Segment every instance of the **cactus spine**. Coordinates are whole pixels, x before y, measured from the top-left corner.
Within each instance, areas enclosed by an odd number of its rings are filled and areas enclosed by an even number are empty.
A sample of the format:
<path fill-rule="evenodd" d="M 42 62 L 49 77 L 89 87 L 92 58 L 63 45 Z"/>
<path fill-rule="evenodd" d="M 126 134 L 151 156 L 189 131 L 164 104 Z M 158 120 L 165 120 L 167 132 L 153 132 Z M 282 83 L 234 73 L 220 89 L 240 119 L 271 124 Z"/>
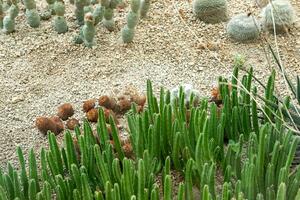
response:
<path fill-rule="evenodd" d="M 85 15 L 85 23 L 82 29 L 83 39 L 83 43 L 84 41 L 85 46 L 90 48 L 95 44 L 94 39 L 95 33 L 94 18 L 92 14 L 90 12 Z"/>
<path fill-rule="evenodd" d="M 103 24 L 109 31 L 113 31 L 115 28 L 115 22 L 113 18 L 114 13 L 114 9 L 116 8 L 118 4 L 118 0 L 101 0 L 101 5 L 104 6 L 104 17 Z"/>
<path fill-rule="evenodd" d="M 263 22 L 264 28 L 272 32 L 274 32 L 274 26 L 277 33 L 284 33 L 288 31 L 288 30 L 292 25 L 295 19 L 295 12 L 290 2 L 285 0 L 278 0 L 270 2 L 262 11 L 263 18 Z M 274 20 L 274 25 L 273 23 Z"/>
<path fill-rule="evenodd" d="M 206 23 L 212 23 L 212 24 L 221 22 L 227 20 L 227 4 L 226 0 L 194 0 L 193 7 L 194 14 L 195 14 L 197 18 L 198 18 Z"/>
<path fill-rule="evenodd" d="M 19 8 L 17 7 L 17 3 L 14 1 L 11 5 L 8 11 L 8 15 L 4 17 L 3 22 L 3 27 L 4 33 L 8 34 L 14 32 L 15 30 L 15 19 L 17 16 L 19 12 Z"/>
<path fill-rule="evenodd" d="M 141 0 L 131 0 L 131 12 L 130 10 L 127 16 L 127 24 L 122 30 L 122 39 L 124 43 L 128 43 L 132 42 L 134 37 L 135 31 L 135 27 L 137 24 L 139 19 L 140 1 Z"/>
<path fill-rule="evenodd" d="M 142 0 L 141 3 L 140 12 L 141 18 L 145 18 L 146 17 L 150 7 L 150 0 Z"/>
<path fill-rule="evenodd" d="M 227 33 L 229 36 L 231 38 L 235 40 L 240 42 L 252 40 L 258 38 L 260 31 L 260 25 L 258 21 L 252 16 L 249 14 L 241 14 L 234 16 L 229 22 L 227 26 Z"/>
<path fill-rule="evenodd" d="M 54 28 L 56 32 L 60 33 L 64 33 L 68 31 L 68 26 L 64 16 L 65 12 L 65 6 L 63 1 L 56 1 L 54 5 L 54 8 L 56 15 L 54 19 Z"/>
<path fill-rule="evenodd" d="M 27 23 L 28 23 L 30 27 L 35 28 L 39 27 L 40 23 L 40 17 L 36 9 L 36 4 L 34 0 L 24 0 L 24 4 L 26 8 L 26 13 Z"/>

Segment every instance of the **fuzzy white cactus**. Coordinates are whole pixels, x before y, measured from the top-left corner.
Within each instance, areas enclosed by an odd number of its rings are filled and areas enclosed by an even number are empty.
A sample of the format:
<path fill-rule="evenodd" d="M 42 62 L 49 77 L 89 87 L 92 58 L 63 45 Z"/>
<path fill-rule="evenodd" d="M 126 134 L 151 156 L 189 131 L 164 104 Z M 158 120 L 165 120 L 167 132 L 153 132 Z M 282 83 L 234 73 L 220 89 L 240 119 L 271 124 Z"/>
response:
<path fill-rule="evenodd" d="M 256 39 L 258 37 L 261 30 L 261 26 L 259 22 L 257 21 L 255 17 L 250 14 L 238 14 L 231 19 L 227 25 L 227 33 L 229 37 L 236 41 L 243 42 Z"/>
<path fill-rule="evenodd" d="M 182 87 L 184 95 L 185 95 L 184 100 L 186 106 L 188 106 L 190 103 L 191 96 L 193 93 L 194 97 L 194 102 L 199 102 L 200 96 L 200 94 L 198 90 L 194 89 L 192 85 L 190 84 L 183 84 L 181 85 L 176 87 L 170 90 L 170 99 L 172 104 L 176 102 L 175 101 L 179 99 L 180 95 L 180 88 Z"/>
<path fill-rule="evenodd" d="M 291 4 L 288 0 L 274 0 L 276 1 L 271 1 L 262 11 L 263 20 L 262 21 L 264 28 L 272 32 L 274 32 L 274 28 L 275 26 L 276 33 L 285 33 L 293 24 L 295 20 L 295 12 Z"/>

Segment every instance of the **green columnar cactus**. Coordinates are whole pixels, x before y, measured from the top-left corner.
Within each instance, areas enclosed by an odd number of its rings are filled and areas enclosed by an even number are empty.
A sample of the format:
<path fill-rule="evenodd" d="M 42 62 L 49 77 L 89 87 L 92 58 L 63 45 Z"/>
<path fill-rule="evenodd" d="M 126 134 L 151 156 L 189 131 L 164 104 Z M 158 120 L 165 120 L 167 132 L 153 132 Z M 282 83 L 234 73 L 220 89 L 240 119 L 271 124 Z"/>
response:
<path fill-rule="evenodd" d="M 295 12 L 290 2 L 285 0 L 277 0 L 271 2 L 264 8 L 262 12 L 263 18 L 263 24 L 264 28 L 272 32 L 274 32 L 274 26 L 277 33 L 283 33 L 287 32 L 294 22 L 295 18 Z"/>
<path fill-rule="evenodd" d="M 95 21 L 95 25 L 96 25 L 102 21 L 104 14 L 104 7 L 98 4 L 97 4 L 94 10 L 93 15 Z"/>
<path fill-rule="evenodd" d="M 134 37 L 135 31 L 135 27 L 137 24 L 139 19 L 140 1 L 141 0 L 131 0 L 131 12 L 130 10 L 127 16 L 127 24 L 122 30 L 122 39 L 124 43 L 128 43 L 132 42 Z"/>
<path fill-rule="evenodd" d="M 65 6 L 63 2 L 61 1 L 56 1 L 54 7 L 54 8 L 56 15 L 54 19 L 54 29 L 59 33 L 64 33 L 68 31 L 68 26 L 64 16 L 65 12 Z"/>
<path fill-rule="evenodd" d="M 260 25 L 258 21 L 252 16 L 249 14 L 240 14 L 235 16 L 229 21 L 229 22 L 227 26 L 227 33 L 229 36 L 231 38 L 237 41 L 242 42 L 256 39 L 257 38 L 258 38 L 260 31 Z"/>
<path fill-rule="evenodd" d="M 141 18 L 145 18 L 146 17 L 150 7 L 150 0 L 142 0 L 141 3 L 140 12 Z"/>
<path fill-rule="evenodd" d="M 76 6 L 75 10 L 75 14 L 78 25 L 80 25 L 80 26 L 84 24 L 84 11 L 85 1 L 83 0 L 75 0 L 75 6 Z"/>
<path fill-rule="evenodd" d="M 198 18 L 206 23 L 212 23 L 212 24 L 221 22 L 227 20 L 227 4 L 226 0 L 194 0 L 193 7 L 194 14 L 195 14 L 197 18 Z"/>
<path fill-rule="evenodd" d="M 83 37 L 83 41 L 85 45 L 85 46 L 90 48 L 95 44 L 94 39 L 95 33 L 94 18 L 92 14 L 93 13 L 87 13 L 85 16 L 85 23 L 82 29 Z"/>
<path fill-rule="evenodd" d="M 15 31 L 15 19 L 17 16 L 19 11 L 18 7 L 14 4 L 12 4 L 9 9 L 8 11 L 8 15 L 4 17 L 3 22 L 3 29 L 6 34 L 7 34 L 11 33 Z"/>
<path fill-rule="evenodd" d="M 114 12 L 114 10 L 117 6 L 119 2 L 117 1 L 119 0 L 101 0 L 101 5 L 104 6 L 104 16 L 103 25 L 110 31 L 116 30 L 115 29 L 115 22 L 113 18 Z"/>
<path fill-rule="evenodd" d="M 35 28 L 39 27 L 40 23 L 40 17 L 36 9 L 36 4 L 34 0 L 24 0 L 24 4 L 26 8 L 26 13 L 27 23 L 31 26 L 29 27 Z"/>

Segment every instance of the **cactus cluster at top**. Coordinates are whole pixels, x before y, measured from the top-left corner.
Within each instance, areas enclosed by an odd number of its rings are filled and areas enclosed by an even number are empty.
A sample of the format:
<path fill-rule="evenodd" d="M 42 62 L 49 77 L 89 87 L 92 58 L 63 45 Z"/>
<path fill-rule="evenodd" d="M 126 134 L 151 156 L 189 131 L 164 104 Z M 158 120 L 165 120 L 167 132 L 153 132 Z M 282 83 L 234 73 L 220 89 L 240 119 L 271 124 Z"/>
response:
<path fill-rule="evenodd" d="M 228 16 L 227 11 L 227 4 L 226 0 L 194 0 L 193 5 L 193 10 L 196 17 L 203 21 L 207 23 L 212 23 L 212 24 L 221 22 L 226 21 L 227 21 Z"/>
<path fill-rule="evenodd" d="M 236 41 L 241 42 L 249 41 L 258 38 L 259 34 L 260 34 L 261 26 L 259 22 L 257 21 L 255 17 L 250 14 L 240 14 L 235 16 L 228 22 L 227 27 L 227 33 L 229 37 Z"/>
<path fill-rule="evenodd" d="M 269 30 L 270 32 L 274 33 L 274 28 L 276 33 L 284 33 L 288 31 L 288 30 L 293 24 L 295 20 L 295 12 L 291 4 L 288 0 L 274 0 L 276 1 L 271 1 L 263 10 L 262 12 L 263 18 L 262 22 L 265 29 Z"/>
<path fill-rule="evenodd" d="M 36 5 L 35 0 L 24 0 L 24 4 L 26 9 L 26 15 L 27 23 L 28 23 L 30 27 L 35 28 L 39 27 L 40 23 L 40 18 L 39 14 L 36 9 Z"/>
<path fill-rule="evenodd" d="M 132 42 L 135 34 L 135 27 L 137 24 L 139 20 L 140 16 L 140 0 L 131 0 L 131 12 L 130 10 L 127 16 L 127 24 L 123 27 L 122 32 L 122 39 L 124 43 L 128 43 Z"/>
<path fill-rule="evenodd" d="M 5 16 L 3 20 L 3 29 L 4 33 L 8 34 L 14 32 L 15 30 L 15 19 L 17 16 L 19 12 L 19 7 L 18 9 L 17 2 L 15 1 L 13 1 L 8 10 L 8 15 Z"/>
<path fill-rule="evenodd" d="M 101 4 L 104 8 L 104 14 L 103 25 L 110 31 L 114 31 L 115 29 L 115 21 L 113 17 L 114 17 L 114 11 L 119 3 L 119 1 L 117 0 L 101 0 Z"/>

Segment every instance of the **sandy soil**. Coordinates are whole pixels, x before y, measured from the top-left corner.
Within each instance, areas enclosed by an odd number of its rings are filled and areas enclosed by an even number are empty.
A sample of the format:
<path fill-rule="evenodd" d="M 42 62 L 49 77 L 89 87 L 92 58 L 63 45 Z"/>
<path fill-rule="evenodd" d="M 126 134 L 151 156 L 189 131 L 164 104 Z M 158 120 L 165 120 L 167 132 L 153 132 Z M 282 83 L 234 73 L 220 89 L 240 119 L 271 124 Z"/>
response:
<path fill-rule="evenodd" d="M 81 119 L 84 115 L 81 110 L 82 101 L 104 94 L 118 93 L 129 86 L 137 88 L 140 92 L 145 92 L 146 84 L 146 79 L 151 79 L 156 91 L 162 86 L 170 88 L 181 83 L 191 83 L 204 95 L 208 94 L 212 85 L 216 84 L 217 77 L 221 75 L 227 76 L 231 74 L 233 57 L 238 53 L 243 54 L 247 57 L 247 63 L 253 66 L 258 77 L 265 78 L 270 72 L 264 49 L 259 40 L 249 44 L 238 44 L 227 38 L 225 30 L 226 22 L 214 25 L 205 24 L 194 17 L 192 11 L 192 2 L 180 0 L 154 0 L 148 17 L 140 22 L 137 27 L 134 43 L 127 45 L 120 43 L 120 31 L 108 32 L 102 25 L 97 26 L 96 47 L 91 50 L 72 43 L 72 38 L 78 31 L 73 14 L 73 7 L 67 3 L 67 11 L 66 15 L 70 30 L 65 34 L 59 35 L 52 29 L 52 21 L 43 21 L 39 28 L 33 29 L 26 25 L 23 9 L 17 18 L 16 27 L 16 32 L 10 35 L 0 34 L 0 166 L 5 166 L 8 161 L 16 162 L 15 150 L 17 145 L 21 145 L 26 153 L 31 148 L 38 149 L 47 143 L 47 139 L 34 128 L 35 117 L 42 115 L 49 116 L 55 114 L 57 105 L 67 102 L 72 103 L 76 109 L 76 117 Z M 283 61 L 289 73 L 293 76 L 300 73 L 300 27 L 298 21 L 289 35 L 278 36 L 278 42 Z M 257 17 L 260 11 L 252 0 L 228 0 L 230 16 L 243 12 L 253 12 Z M 123 12 L 115 13 L 118 29 L 122 28 L 128 8 Z M 300 14 L 300 4 L 298 0 L 291 0 L 294 6 Z M 265 34 L 270 41 L 274 43 L 274 36 Z M 202 49 L 202 45 L 208 45 L 210 49 Z M 37 8 L 42 11 L 44 3 Z"/>

